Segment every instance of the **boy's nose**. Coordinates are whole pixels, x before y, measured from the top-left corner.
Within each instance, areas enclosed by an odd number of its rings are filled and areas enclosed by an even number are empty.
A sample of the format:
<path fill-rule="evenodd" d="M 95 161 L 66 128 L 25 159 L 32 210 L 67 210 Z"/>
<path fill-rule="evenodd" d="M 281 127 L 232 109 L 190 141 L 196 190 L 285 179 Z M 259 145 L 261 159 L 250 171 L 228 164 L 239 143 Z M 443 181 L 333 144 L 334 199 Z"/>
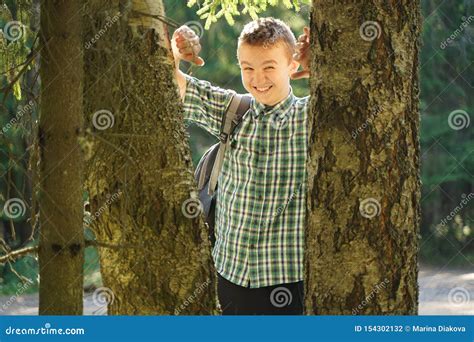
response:
<path fill-rule="evenodd" d="M 266 85 L 266 78 L 264 74 L 260 72 L 256 72 L 255 74 L 254 85 L 258 87 L 261 87 Z"/>

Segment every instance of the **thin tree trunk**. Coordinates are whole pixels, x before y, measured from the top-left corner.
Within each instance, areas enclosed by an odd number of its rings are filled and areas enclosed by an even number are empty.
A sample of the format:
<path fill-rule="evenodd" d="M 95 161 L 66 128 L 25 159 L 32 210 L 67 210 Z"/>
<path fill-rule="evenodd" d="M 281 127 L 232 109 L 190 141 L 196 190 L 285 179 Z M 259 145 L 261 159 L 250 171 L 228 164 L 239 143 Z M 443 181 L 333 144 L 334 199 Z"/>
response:
<path fill-rule="evenodd" d="M 133 1 L 133 8 L 119 5 L 118 1 L 90 1 L 86 5 L 87 22 L 85 38 L 86 54 L 85 108 L 89 137 L 84 145 L 88 150 L 88 172 L 87 187 L 90 199 L 90 210 L 94 218 L 91 225 L 98 239 L 118 247 L 100 249 L 101 270 L 109 314 L 216 314 L 215 276 L 209 244 L 202 218 L 184 210 L 182 205 L 198 203 L 189 200 L 195 189 L 192 173 L 192 163 L 183 122 L 183 115 L 172 68 L 174 63 L 168 50 L 169 44 L 166 27 L 163 22 L 139 13 L 164 16 L 162 1 Z"/>
<path fill-rule="evenodd" d="M 370 1 L 330 1 L 314 0 L 311 24 L 313 48 L 312 66 L 311 113 L 309 117 L 310 139 L 308 170 L 307 225 L 305 262 L 306 272 L 306 310 L 308 314 L 416 314 L 418 301 L 417 274 L 417 259 L 420 213 L 418 74 L 419 33 L 421 28 L 419 1 L 376 2 Z"/>
<path fill-rule="evenodd" d="M 78 139 L 83 122 L 82 117 L 82 80 L 83 74 L 81 28 L 81 2 L 76 0 L 43 1 L 41 9 L 41 50 L 42 54 L 40 74 L 42 83 L 41 90 L 41 110 L 39 130 L 40 166 L 40 236 L 39 259 L 40 277 L 39 298 L 39 313 L 43 315 L 56 315 L 60 314 L 81 315 L 83 308 L 83 269 L 84 255 L 82 181 L 83 158 Z"/>

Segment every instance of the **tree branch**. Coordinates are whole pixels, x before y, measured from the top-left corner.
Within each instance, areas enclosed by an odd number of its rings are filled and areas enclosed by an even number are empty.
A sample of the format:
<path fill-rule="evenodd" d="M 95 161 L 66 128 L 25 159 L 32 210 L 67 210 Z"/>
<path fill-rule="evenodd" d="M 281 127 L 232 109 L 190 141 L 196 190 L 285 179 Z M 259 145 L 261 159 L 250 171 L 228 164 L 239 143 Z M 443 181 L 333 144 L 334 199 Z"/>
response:
<path fill-rule="evenodd" d="M 39 246 L 32 246 L 12 251 L 4 255 L 0 256 L 0 264 L 6 263 L 10 260 L 13 260 L 24 255 L 32 253 L 37 253 Z M 110 244 L 105 242 L 94 240 L 85 240 L 85 247 L 92 247 L 90 246 L 97 247 L 114 249 L 133 248 L 141 248 L 140 246 L 126 245 L 118 245 Z"/>
<path fill-rule="evenodd" d="M 38 249 L 38 246 L 30 246 L 32 247 L 28 247 L 17 250 L 15 250 L 7 254 L 0 257 L 0 264 L 2 264 L 10 260 L 15 259 L 26 254 L 32 253 L 36 253 Z"/>

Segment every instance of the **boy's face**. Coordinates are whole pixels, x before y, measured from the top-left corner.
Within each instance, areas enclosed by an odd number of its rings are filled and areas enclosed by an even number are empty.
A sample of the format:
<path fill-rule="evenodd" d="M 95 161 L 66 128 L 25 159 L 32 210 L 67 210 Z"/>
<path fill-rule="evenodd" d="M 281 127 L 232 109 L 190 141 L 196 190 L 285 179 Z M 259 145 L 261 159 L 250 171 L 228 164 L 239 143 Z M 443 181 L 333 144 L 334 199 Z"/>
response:
<path fill-rule="evenodd" d="M 290 57 L 290 53 L 287 46 L 280 41 L 275 44 L 265 48 L 261 46 L 242 43 L 239 45 L 237 53 L 241 70 L 243 84 L 245 89 L 254 96 L 257 101 L 263 104 L 271 106 L 276 104 L 287 97 L 289 92 L 290 75 L 297 70 L 299 64 Z"/>

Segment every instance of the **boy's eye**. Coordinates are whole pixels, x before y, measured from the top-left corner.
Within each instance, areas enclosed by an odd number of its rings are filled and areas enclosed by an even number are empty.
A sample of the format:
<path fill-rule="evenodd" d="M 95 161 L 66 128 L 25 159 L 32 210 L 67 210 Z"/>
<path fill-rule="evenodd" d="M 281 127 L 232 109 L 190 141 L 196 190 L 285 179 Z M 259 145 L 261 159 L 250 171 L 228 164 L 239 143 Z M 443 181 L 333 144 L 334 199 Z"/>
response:
<path fill-rule="evenodd" d="M 265 70 L 274 69 L 274 67 L 272 66 L 267 66 L 269 67 L 265 67 Z"/>
<path fill-rule="evenodd" d="M 253 70 L 253 68 L 247 67 L 245 67 L 244 70 Z"/>

